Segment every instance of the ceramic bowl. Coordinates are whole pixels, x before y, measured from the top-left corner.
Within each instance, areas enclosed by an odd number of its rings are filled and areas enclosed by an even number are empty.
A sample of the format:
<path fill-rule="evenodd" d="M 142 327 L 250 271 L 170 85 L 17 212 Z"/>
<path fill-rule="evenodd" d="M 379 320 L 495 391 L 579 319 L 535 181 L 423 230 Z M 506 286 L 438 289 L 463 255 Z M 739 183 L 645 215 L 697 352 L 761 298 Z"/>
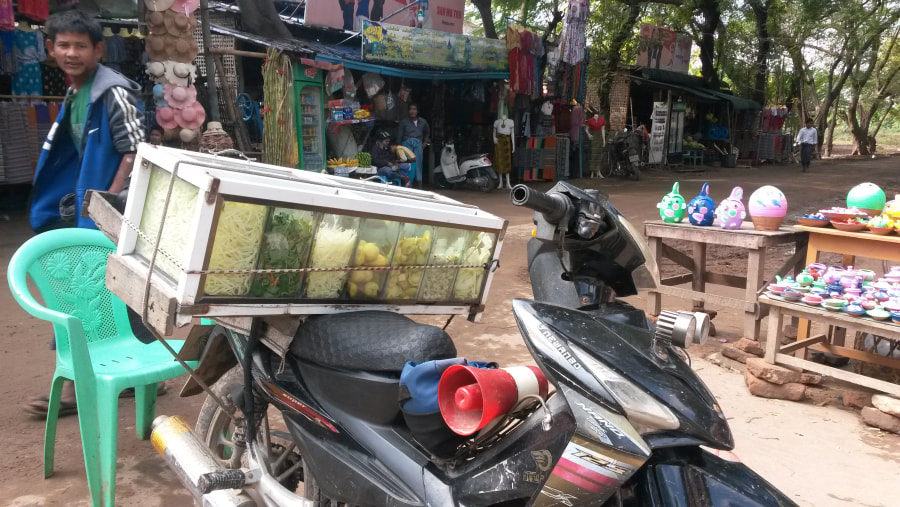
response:
<path fill-rule="evenodd" d="M 837 310 L 841 310 L 847 303 L 847 301 L 843 299 L 831 298 L 823 301 L 822 305 L 828 309 Z"/>
<path fill-rule="evenodd" d="M 832 220 L 831 223 L 836 229 L 847 232 L 857 232 L 862 230 L 866 228 L 866 225 L 861 223 L 848 223 L 848 222 Z"/>
<path fill-rule="evenodd" d="M 857 317 L 865 315 L 868 312 L 860 306 L 853 306 L 852 308 L 849 306 L 844 308 L 844 311 L 850 315 L 857 316 Z"/>
<path fill-rule="evenodd" d="M 829 220 L 827 219 L 807 218 L 798 216 L 794 216 L 799 225 L 802 225 L 812 227 L 824 227 L 829 225 Z"/>
<path fill-rule="evenodd" d="M 771 284 L 767 287 L 770 292 L 771 292 L 775 294 L 780 295 L 784 292 L 786 287 L 782 285 L 772 284 Z"/>
<path fill-rule="evenodd" d="M 877 303 L 873 300 L 868 300 L 864 302 L 863 301 L 862 306 L 867 310 L 871 310 L 876 308 L 877 307 Z"/>
<path fill-rule="evenodd" d="M 890 235 L 893 231 L 893 227 L 877 227 L 867 226 L 868 230 L 872 233 L 878 235 Z"/>
<path fill-rule="evenodd" d="M 885 320 L 891 317 L 890 313 L 884 310 L 879 308 L 875 308 L 866 312 L 868 316 L 876 320 Z"/>
<path fill-rule="evenodd" d="M 823 298 L 816 294 L 808 294 L 803 297 L 802 301 L 807 304 L 813 306 L 819 306 L 823 303 Z"/>
<path fill-rule="evenodd" d="M 793 290 L 795 290 L 803 294 L 810 292 L 811 288 L 812 287 L 806 286 L 798 286 L 793 288 Z"/>
<path fill-rule="evenodd" d="M 892 312 L 900 312 L 900 302 L 892 300 L 888 300 L 890 301 L 885 301 L 882 305 L 885 310 Z"/>
<path fill-rule="evenodd" d="M 827 210 L 820 210 L 820 213 L 828 219 L 832 221 L 842 221 L 846 222 L 846 220 L 858 217 L 863 217 L 868 216 L 864 213 L 847 213 L 831 212 Z"/>
<path fill-rule="evenodd" d="M 900 324 L 900 312 L 891 312 L 890 314 L 893 322 L 896 323 Z"/>

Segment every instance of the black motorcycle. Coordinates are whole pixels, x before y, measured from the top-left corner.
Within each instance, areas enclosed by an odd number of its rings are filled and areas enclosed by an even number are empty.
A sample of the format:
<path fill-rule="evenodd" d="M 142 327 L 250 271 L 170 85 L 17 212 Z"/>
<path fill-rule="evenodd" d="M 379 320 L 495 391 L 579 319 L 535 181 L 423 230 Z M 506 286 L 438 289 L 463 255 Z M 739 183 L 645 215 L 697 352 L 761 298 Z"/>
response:
<path fill-rule="evenodd" d="M 659 283 L 657 269 L 639 232 L 597 191 L 584 191 L 561 181 L 545 195 L 520 184 L 511 191 L 512 204 L 535 209 L 536 234 L 528 243 L 528 264 L 535 300 L 514 299 L 511 308 L 532 357 L 555 389 L 548 397 L 519 402 L 498 423 L 475 434 L 435 444 L 423 427 L 400 412 L 399 373 L 404 363 L 456 357 L 452 339 L 440 328 L 418 324 L 399 314 L 367 311 L 310 317 L 298 327 L 286 351 L 274 345 L 278 333 L 257 319 L 247 333 L 217 326 L 208 337 L 197 376 L 213 386 L 192 434 L 178 418 L 158 417 L 152 441 L 203 505 L 519 506 L 584 505 L 635 506 L 763 506 L 794 505 L 790 499 L 744 465 L 720 459 L 700 446 L 730 451 L 734 441 L 718 403 L 690 367 L 685 347 L 706 333 L 692 313 L 664 312 L 654 327 L 643 312 L 618 299 Z M 186 391 L 200 392 L 193 384 Z"/>
<path fill-rule="evenodd" d="M 608 142 L 605 152 L 605 157 L 600 164 L 600 173 L 601 177 L 617 176 L 626 177 L 636 181 L 640 179 L 642 164 L 640 154 L 642 150 L 643 141 L 642 130 L 627 128 L 615 133 Z"/>

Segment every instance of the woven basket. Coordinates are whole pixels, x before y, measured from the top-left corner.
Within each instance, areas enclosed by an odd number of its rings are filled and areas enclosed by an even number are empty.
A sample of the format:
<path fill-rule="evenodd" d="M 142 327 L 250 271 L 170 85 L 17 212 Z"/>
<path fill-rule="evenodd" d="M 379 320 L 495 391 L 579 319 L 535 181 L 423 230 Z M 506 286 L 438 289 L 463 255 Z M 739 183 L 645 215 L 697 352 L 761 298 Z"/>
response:
<path fill-rule="evenodd" d="M 785 217 L 766 217 L 750 216 L 756 230 L 763 231 L 774 231 L 778 230 Z"/>

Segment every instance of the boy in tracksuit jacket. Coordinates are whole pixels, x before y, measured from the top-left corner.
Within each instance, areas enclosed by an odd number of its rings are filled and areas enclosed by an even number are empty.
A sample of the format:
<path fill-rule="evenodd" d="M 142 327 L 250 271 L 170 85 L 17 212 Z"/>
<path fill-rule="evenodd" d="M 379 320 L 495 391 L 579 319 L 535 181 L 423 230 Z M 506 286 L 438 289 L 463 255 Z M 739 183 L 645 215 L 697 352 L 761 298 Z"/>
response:
<path fill-rule="evenodd" d="M 46 27 L 48 52 L 72 81 L 72 87 L 68 90 L 64 104 L 43 145 L 33 182 L 30 217 L 31 226 L 37 233 L 67 227 L 96 228 L 93 221 L 79 215 L 87 189 L 107 190 L 116 193 L 121 191 L 132 169 L 138 144 L 143 141 L 142 116 L 135 104 L 135 95 L 140 89 L 138 85 L 116 72 L 99 64 L 104 51 L 102 28 L 96 20 L 77 10 L 67 10 L 53 15 L 47 21 Z M 66 381 L 62 389 L 59 417 L 77 413 L 74 387 L 71 381 Z M 44 417 L 50 408 L 47 395 L 30 399 L 25 408 L 31 413 Z M 139 320 L 130 315 L 132 326 L 137 331 Z"/>
<path fill-rule="evenodd" d="M 67 92 L 65 104 L 50 131 L 42 149 L 34 177 L 30 220 L 32 228 L 37 232 L 66 227 L 96 228 L 92 220 L 79 216 L 87 189 L 106 190 L 115 193 L 121 191 L 131 171 L 138 144 L 143 141 L 142 115 L 135 105 L 135 96 L 141 89 L 136 83 L 99 63 L 104 51 L 102 28 L 96 20 L 77 10 L 69 10 L 51 16 L 47 23 L 47 49 L 74 84 Z"/>

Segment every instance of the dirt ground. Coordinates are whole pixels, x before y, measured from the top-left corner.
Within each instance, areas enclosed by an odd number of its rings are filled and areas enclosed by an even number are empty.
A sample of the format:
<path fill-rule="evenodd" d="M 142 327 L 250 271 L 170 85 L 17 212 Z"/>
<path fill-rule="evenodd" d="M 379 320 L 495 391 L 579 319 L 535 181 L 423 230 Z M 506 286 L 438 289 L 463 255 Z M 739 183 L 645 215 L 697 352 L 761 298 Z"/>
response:
<path fill-rule="evenodd" d="M 715 394 L 729 418 L 736 443 L 735 455 L 804 506 L 897 505 L 896 485 L 900 483 L 900 437 L 863 426 L 856 411 L 841 408 L 834 392 L 813 396 L 813 400 L 799 403 L 755 398 L 747 393 L 741 374 L 703 360 L 708 351 L 693 351 L 693 366 Z M 50 479 L 42 480 L 42 445 L 44 422 L 25 414 L 20 407 L 30 397 L 48 389 L 54 358 L 47 348 L 49 327 L 24 313 L 13 300 L 5 286 L 0 292 L 0 334 L 0 369 L 4 378 L 0 390 L 0 449 L 4 449 L 0 463 L 0 505 L 29 506 L 89 506 L 76 418 L 61 418 L 58 429 L 55 474 Z M 815 162 L 810 173 L 803 174 L 796 165 L 728 169 L 711 168 L 699 173 L 646 172 L 640 183 L 616 179 L 574 181 L 576 185 L 599 188 L 608 193 L 616 206 L 636 224 L 658 217 L 655 202 L 672 187 L 672 181 L 680 181 L 682 194 L 688 199 L 696 195 L 702 183 L 708 180 L 714 200 L 724 198 L 735 184 L 743 186 L 746 196 L 763 184 L 775 184 L 789 197 L 789 216 L 842 203 L 847 190 L 861 181 L 874 181 L 891 194 L 900 192 L 900 157 L 881 157 L 873 160 L 835 160 Z M 524 246 L 531 233 L 531 213 L 510 205 L 505 191 L 485 195 L 451 191 L 450 196 L 507 218 L 510 224 L 484 318 L 478 325 L 457 318 L 448 326 L 462 356 L 499 361 L 503 365 L 532 363 L 519 335 L 509 307 L 511 298 L 531 296 Z M 124 506 L 191 506 L 191 499 L 148 442 L 135 439 L 133 400 L 122 400 L 120 408 L 117 504 Z M 4 273 L 12 252 L 31 235 L 24 212 L 13 212 L 8 222 L 0 222 L 0 259 Z M 203 400 L 199 397 L 182 399 L 171 393 L 159 398 L 156 414 L 178 414 L 193 423 Z M 735 250 L 711 249 L 709 266 L 724 272 L 742 272 L 747 262 Z M 719 338 L 733 341 L 741 335 L 743 317 L 732 310 L 721 310 L 715 320 Z M 766 263 L 768 277 L 791 251 L 774 251 Z M 664 309 L 689 309 L 690 302 L 664 298 Z M 643 308 L 647 298 L 635 295 L 630 302 Z M 737 295 L 733 289 L 712 288 L 711 292 Z M 863 261 L 864 266 L 881 269 L 881 262 Z M 540 184 L 535 186 L 543 191 L 551 185 Z"/>

